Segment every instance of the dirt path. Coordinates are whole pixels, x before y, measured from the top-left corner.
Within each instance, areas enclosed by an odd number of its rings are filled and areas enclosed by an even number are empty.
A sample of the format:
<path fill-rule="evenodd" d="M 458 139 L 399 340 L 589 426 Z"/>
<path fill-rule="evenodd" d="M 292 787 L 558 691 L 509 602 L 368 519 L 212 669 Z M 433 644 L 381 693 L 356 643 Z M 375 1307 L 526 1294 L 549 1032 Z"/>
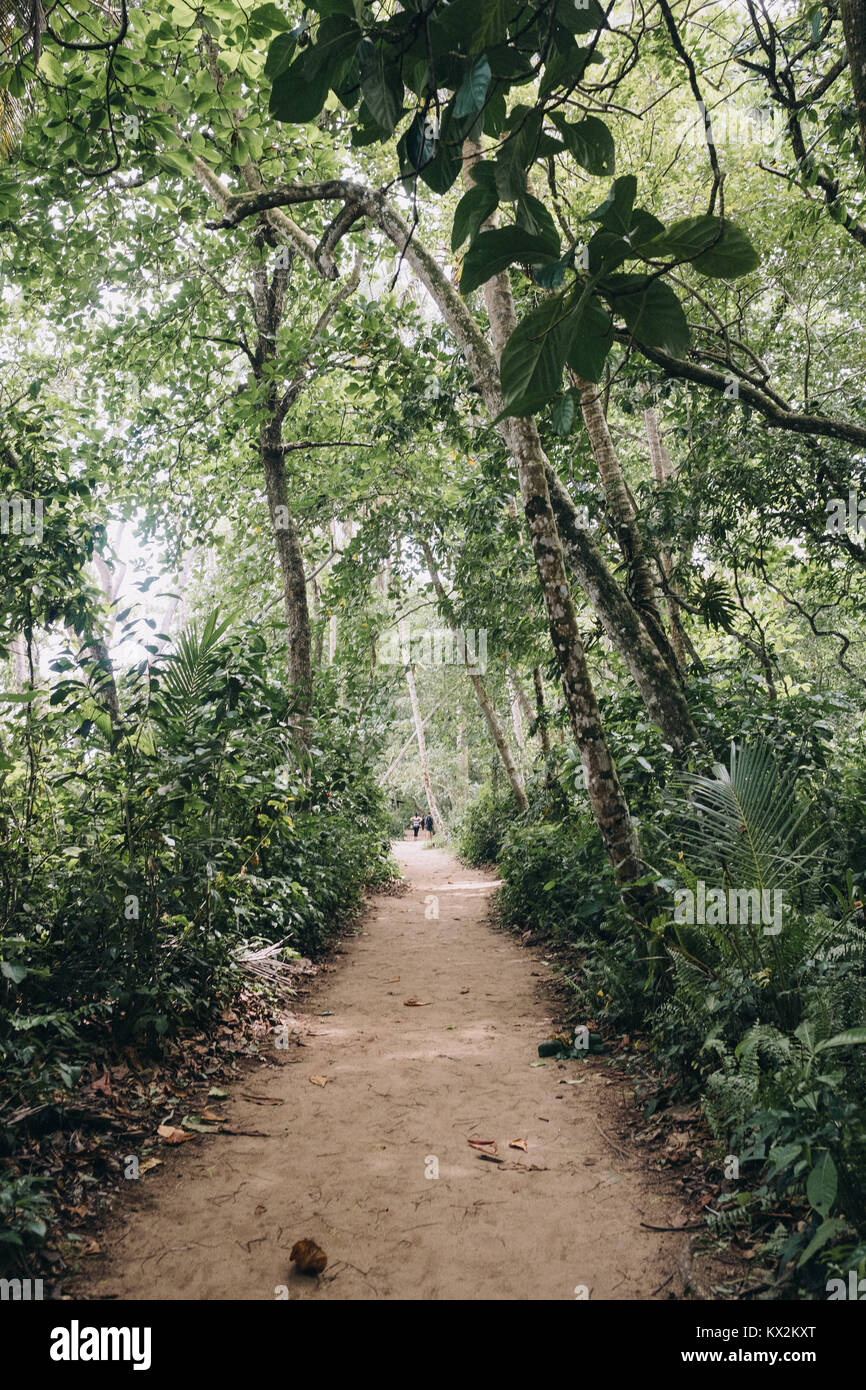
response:
<path fill-rule="evenodd" d="M 579 1285 L 592 1297 L 622 1300 L 649 1298 L 675 1269 L 679 1237 L 646 1230 L 639 1223 L 666 1224 L 671 1205 L 651 1189 L 639 1166 L 601 1136 L 614 1126 L 614 1092 L 602 1064 L 576 1062 L 535 1066 L 537 1044 L 551 1030 L 543 964 L 486 922 L 491 876 L 465 869 L 447 852 L 406 842 L 395 847 L 412 892 L 377 898 L 334 973 L 324 974 L 303 1006 L 307 1045 L 281 1054 L 292 1064 L 258 1071 L 235 1089 L 273 1098 L 274 1106 L 234 1099 L 224 1107 L 233 1126 L 267 1132 L 268 1138 L 217 1135 L 164 1152 L 166 1165 L 147 1174 L 129 1195 L 125 1224 L 106 1236 L 103 1269 L 74 1291 L 81 1296 L 157 1299 L 274 1299 L 276 1286 L 287 1285 L 291 1299 L 574 1299 Z M 295 1273 L 288 1254 L 296 1239 L 310 1236 L 325 1247 L 331 1263 L 320 1282 Z M 504 1165 L 479 1159 L 467 1139 L 496 1139 Z M 506 1147 L 515 1138 L 526 1139 L 527 1152 Z M 327 1075 L 325 1088 L 309 1083 L 310 1075 Z M 433 906 L 438 899 L 439 920 L 423 915 Z M 655 1296 L 669 1297 L 676 1280 Z M 426 1007 L 404 1006 L 414 996 Z"/>

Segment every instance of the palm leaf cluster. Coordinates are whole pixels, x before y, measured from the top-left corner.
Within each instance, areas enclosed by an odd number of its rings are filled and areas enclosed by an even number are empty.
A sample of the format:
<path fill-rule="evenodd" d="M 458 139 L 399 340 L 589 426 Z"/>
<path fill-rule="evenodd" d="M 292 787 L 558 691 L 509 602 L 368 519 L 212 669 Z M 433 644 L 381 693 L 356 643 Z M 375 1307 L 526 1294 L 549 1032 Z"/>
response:
<path fill-rule="evenodd" d="M 797 767 L 779 770 L 770 746 L 761 742 L 740 747 L 732 742 L 729 769 L 716 763 L 713 776 L 683 773 L 674 784 L 679 804 L 675 835 L 683 857 L 694 873 L 727 888 L 783 890 L 787 901 L 807 908 L 812 901 L 823 856 L 820 825 L 808 823 L 815 818 L 810 806 L 801 802 L 796 793 Z"/>
<path fill-rule="evenodd" d="M 24 54 L 31 53 L 34 61 L 38 61 L 45 13 L 39 0 L 0 0 L 0 71 L 7 66 L 14 66 Z M 0 89 L 0 159 L 10 159 L 22 134 L 24 121 L 22 101 L 7 90 L 4 84 Z"/>

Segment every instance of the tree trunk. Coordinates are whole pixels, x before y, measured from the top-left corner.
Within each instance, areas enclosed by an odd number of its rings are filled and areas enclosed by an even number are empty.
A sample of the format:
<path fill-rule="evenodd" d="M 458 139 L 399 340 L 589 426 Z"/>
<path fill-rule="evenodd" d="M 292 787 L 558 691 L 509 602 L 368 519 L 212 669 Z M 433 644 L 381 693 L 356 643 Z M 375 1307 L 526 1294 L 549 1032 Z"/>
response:
<path fill-rule="evenodd" d="M 521 755 L 525 753 L 526 744 L 522 713 L 517 688 L 511 674 L 506 672 L 506 681 L 508 689 L 513 731 L 516 745 Z"/>
<path fill-rule="evenodd" d="M 434 821 L 435 830 L 444 830 L 444 825 L 434 793 L 429 768 L 423 722 L 421 716 L 411 659 L 406 661 L 405 670 L 418 749 L 422 776 L 428 806 Z M 404 619 L 398 621 L 398 632 L 402 649 L 406 638 L 406 628 Z"/>
<path fill-rule="evenodd" d="M 620 589 L 591 537 L 575 522 L 577 533 L 565 550 L 567 560 L 600 618 L 611 642 L 623 657 L 647 704 L 648 711 L 678 755 L 697 738 L 680 685 L 665 662 L 660 657 L 641 617 Z M 370 219 L 388 237 L 428 291 L 466 357 L 477 388 L 492 418 L 498 417 L 502 407 L 497 358 L 442 266 L 382 193 L 349 181 L 333 181 L 336 192 L 322 196 L 343 197 L 346 208 Z M 280 212 L 281 203 L 294 201 L 271 190 L 263 202 L 233 198 L 202 161 L 196 158 L 195 171 L 223 213 L 222 226 L 235 226 L 246 217 L 264 210 L 317 270 L 328 278 L 337 278 L 332 258 L 335 241 L 328 243 L 327 254 L 311 244 L 311 238 Z M 545 458 L 548 488 L 558 521 L 562 515 L 576 517 L 575 505 Z M 500 433 L 508 441 L 507 422 L 500 422 Z"/>
<path fill-rule="evenodd" d="M 516 466 L 522 501 L 572 731 L 579 749 L 588 798 L 618 883 L 625 884 L 640 877 L 643 869 L 639 839 L 606 742 L 565 571 L 564 561 L 547 483 L 547 463 L 533 417 L 511 417 L 505 420 L 503 433 Z M 506 271 L 485 282 L 484 291 L 494 355 L 497 363 L 516 323 L 510 280 Z M 472 181 L 471 165 L 480 157 L 480 148 L 468 142 L 464 148 L 468 181 Z"/>
<path fill-rule="evenodd" d="M 840 0 L 840 12 L 849 64 L 853 91 L 857 110 L 860 131 L 862 160 L 866 169 L 866 10 L 862 0 Z"/>
<path fill-rule="evenodd" d="M 606 741 L 573 606 L 545 474 L 545 461 L 534 419 L 520 418 L 509 421 L 512 453 L 517 465 L 520 488 L 538 576 L 546 606 L 550 634 L 560 673 L 570 723 L 580 754 L 587 794 L 618 882 L 624 884 L 641 876 L 643 865 L 638 837 Z M 497 301 L 504 297 L 499 286 L 487 301 L 492 322 L 497 310 Z"/>
<path fill-rule="evenodd" d="M 680 668 L 684 668 L 686 657 L 686 640 L 678 597 L 671 580 L 673 569 L 672 555 L 668 548 L 662 547 L 658 556 L 666 583 L 666 597 L 672 646 Z M 658 486 L 664 486 L 674 474 L 673 466 L 662 438 L 655 413 L 651 408 L 643 413 L 654 477 Z"/>
<path fill-rule="evenodd" d="M 526 694 L 519 674 L 514 667 L 508 666 L 509 689 L 512 690 L 523 719 L 527 725 L 533 721 L 534 715 L 531 704 Z"/>
<path fill-rule="evenodd" d="M 589 533 L 580 525 L 577 509 L 549 462 L 544 458 L 545 471 L 567 562 L 601 621 L 608 638 L 624 660 L 646 704 L 648 712 L 680 759 L 690 744 L 701 743 L 688 710 L 682 687 L 650 636 L 641 614 L 634 608 L 608 568 L 601 553 Z M 502 406 L 497 360 L 505 339 L 497 328 L 493 349 L 478 328 L 473 317 L 435 258 L 396 212 L 378 195 L 369 195 L 369 213 L 395 245 L 423 283 L 464 352 L 477 387 L 492 419 L 498 417 Z M 497 427 L 510 448 L 509 421 L 504 421 Z"/>
<path fill-rule="evenodd" d="M 471 670 L 464 649 L 464 660 L 469 677 L 501 760 L 520 812 L 526 811 L 529 805 L 522 779 L 514 760 L 497 713 L 490 699 L 483 678 Z M 452 607 L 441 581 L 431 548 L 426 541 L 420 541 L 430 576 L 440 602 L 440 607 L 452 632 L 459 641 L 460 634 Z"/>
<path fill-rule="evenodd" d="M 107 627 L 109 639 L 106 635 L 98 614 L 95 610 L 90 614 L 92 620 L 82 635 L 69 626 L 67 631 L 77 649 L 77 659 L 91 687 L 94 699 L 108 715 L 113 726 L 120 718 L 120 705 L 114 669 L 108 642 L 114 627 L 114 610 L 110 608 L 110 618 Z M 121 567 L 119 573 L 111 571 L 101 555 L 95 553 L 93 558 L 101 589 L 107 603 L 111 605 L 119 593 L 126 566 Z"/>
<path fill-rule="evenodd" d="M 597 615 L 607 636 L 624 661 L 641 694 L 650 717 L 670 744 L 678 760 L 682 760 L 691 745 L 700 745 L 701 740 L 692 720 L 682 686 L 652 640 L 640 613 L 628 600 L 581 521 L 576 506 L 549 463 L 546 474 L 564 556 Z"/>
<path fill-rule="evenodd" d="M 289 501 L 283 444 L 282 428 L 290 397 L 288 392 L 281 399 L 274 378 L 269 372 L 276 358 L 278 330 L 282 319 L 287 281 L 287 269 L 277 267 L 269 279 L 267 266 L 260 262 L 253 271 L 253 298 L 257 337 L 254 372 L 257 381 L 269 380 L 266 414 L 260 429 L 260 453 L 269 511 L 281 577 L 287 630 L 289 679 L 294 691 L 296 709 L 303 716 L 309 712 L 312 699 L 312 644 L 303 557 Z M 265 243 L 263 229 L 259 229 L 260 247 Z"/>
<path fill-rule="evenodd" d="M 311 601 L 309 605 L 311 622 L 315 624 L 316 633 L 313 645 L 313 667 L 315 672 L 322 671 L 324 634 L 321 591 L 316 578 L 314 576 L 310 582 L 310 589 Z"/>
<path fill-rule="evenodd" d="M 385 786 L 389 777 L 409 748 L 417 739 L 416 733 L 413 726 L 413 732 L 409 739 L 404 743 L 387 768 L 379 777 L 380 784 Z M 443 702 L 439 701 L 422 721 L 422 729 L 426 727 L 430 720 L 440 707 Z"/>
<path fill-rule="evenodd" d="M 468 750 L 465 745 L 465 722 L 462 707 L 459 707 L 458 720 L 456 735 L 456 748 L 458 768 L 462 779 L 468 789 L 469 779 L 469 767 Z"/>
<path fill-rule="evenodd" d="M 580 396 L 582 412 L 592 452 L 604 490 L 607 506 L 628 571 L 628 596 L 640 612 L 653 640 L 664 658 L 678 676 L 680 669 L 674 650 L 666 635 L 657 601 L 652 572 L 645 552 L 635 509 L 618 454 L 613 443 L 602 403 L 600 388 L 570 372 L 571 379 Z"/>
<path fill-rule="evenodd" d="M 312 690 L 312 647 L 303 558 L 292 514 L 289 507 L 286 475 L 280 430 L 268 425 L 263 429 L 261 439 L 261 456 L 270 516 L 281 574 L 289 655 L 289 679 L 295 691 L 297 707 L 301 713 L 309 712 Z"/>
<path fill-rule="evenodd" d="M 533 681 L 536 701 L 537 725 L 543 751 L 547 755 L 551 750 L 547 713 L 545 702 L 543 684 L 540 667 L 536 666 L 533 670 Z"/>
<path fill-rule="evenodd" d="M 107 644 L 100 634 L 93 632 L 86 639 L 85 645 L 78 654 L 77 658 L 91 685 L 94 698 L 108 714 L 113 724 L 120 719 L 120 705 L 113 665 Z"/>

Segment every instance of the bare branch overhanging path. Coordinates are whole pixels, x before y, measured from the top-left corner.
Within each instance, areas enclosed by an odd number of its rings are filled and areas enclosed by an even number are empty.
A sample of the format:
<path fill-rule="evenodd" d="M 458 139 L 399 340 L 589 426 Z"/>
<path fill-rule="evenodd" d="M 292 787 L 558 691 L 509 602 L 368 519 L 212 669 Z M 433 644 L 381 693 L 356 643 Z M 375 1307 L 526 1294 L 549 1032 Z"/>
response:
<path fill-rule="evenodd" d="M 614 1126 L 615 1091 L 601 1062 L 531 1065 L 552 1023 L 544 988 L 550 973 L 539 959 L 488 923 L 492 876 L 462 867 L 451 854 L 407 841 L 395 847 L 411 889 L 407 896 L 377 896 L 333 972 L 323 973 L 299 1012 L 306 1044 L 278 1054 L 288 1064 L 250 1074 L 224 1108 L 228 1123 L 269 1137 L 214 1135 L 163 1153 L 165 1164 L 143 1177 L 103 1242 L 107 1258 L 74 1292 L 88 1298 L 272 1300 L 281 1284 L 293 1299 L 574 1300 L 577 1286 L 586 1286 L 592 1299 L 632 1300 L 671 1296 L 684 1237 L 642 1228 L 669 1224 L 672 1200 L 651 1187 L 646 1167 L 601 1137 Z M 296 1239 L 317 1239 L 330 1261 L 320 1281 L 295 1273 L 288 1256 Z M 503 1166 L 478 1158 L 467 1139 L 496 1139 Z M 424 917 L 432 895 L 438 900 L 439 919 Z M 243 1091 L 277 1102 L 265 1105 L 240 1098 Z M 439 1178 L 426 1178 L 431 1155 L 438 1160 Z M 527 1151 L 507 1147 L 516 1138 L 526 1139 Z M 325 1087 L 310 1083 L 309 1076 L 328 1076 Z"/>

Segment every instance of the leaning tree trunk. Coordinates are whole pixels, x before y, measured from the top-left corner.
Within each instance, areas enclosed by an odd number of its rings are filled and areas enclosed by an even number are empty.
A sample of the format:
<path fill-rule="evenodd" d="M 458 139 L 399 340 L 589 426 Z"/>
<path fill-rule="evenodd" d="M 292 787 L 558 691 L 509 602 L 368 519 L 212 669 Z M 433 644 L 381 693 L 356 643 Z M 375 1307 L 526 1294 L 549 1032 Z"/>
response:
<path fill-rule="evenodd" d="M 522 779 L 516 765 L 496 711 L 491 701 L 482 677 L 471 670 L 464 649 L 464 659 L 469 679 L 472 684 L 492 738 L 497 749 L 520 812 L 527 811 L 529 804 Z M 452 607 L 441 581 L 431 548 L 425 540 L 421 543 L 430 576 L 440 602 L 440 607 L 454 636 L 460 640 L 460 633 Z"/>
<path fill-rule="evenodd" d="M 641 614 L 629 601 L 605 563 L 601 554 L 581 520 L 574 502 L 554 471 L 548 463 L 547 480 L 565 559 L 599 618 L 606 635 L 623 659 L 639 690 L 651 718 L 671 745 L 678 761 L 682 761 L 691 746 L 700 746 L 701 740 L 690 714 L 683 687 L 651 638 Z"/>
<path fill-rule="evenodd" d="M 512 453 L 517 465 L 520 488 L 538 576 L 546 608 L 551 639 L 556 656 L 571 727 L 579 749 L 588 797 L 618 882 L 624 884 L 640 877 L 642 870 L 640 844 L 607 744 L 571 597 L 545 475 L 544 457 L 534 420 L 519 417 L 508 422 Z M 490 295 L 492 321 L 501 289 Z"/>
<path fill-rule="evenodd" d="M 672 646 L 680 667 L 684 668 L 686 657 L 686 640 L 678 597 L 672 581 L 673 565 L 672 555 L 668 548 L 660 547 L 659 559 L 666 586 L 666 597 Z M 673 466 L 662 438 L 655 412 L 647 408 L 644 412 L 644 420 L 654 478 L 659 486 L 663 487 L 674 474 Z"/>
<path fill-rule="evenodd" d="M 429 808 L 437 830 L 444 830 L 444 824 L 434 792 L 430 772 L 424 733 L 424 722 L 421 718 L 413 667 L 410 659 L 406 660 L 405 671 L 418 749 L 422 778 Z M 404 619 L 398 621 L 398 633 L 402 650 L 406 639 L 406 627 Z M 411 651 L 407 656 L 411 659 Z"/>
<path fill-rule="evenodd" d="M 521 756 L 525 754 L 526 742 L 523 721 L 522 710 L 516 685 L 510 673 L 506 673 L 506 681 L 508 689 L 512 725 L 516 744 Z"/>
<path fill-rule="evenodd" d="M 636 512 L 617 451 L 614 445 L 603 406 L 599 387 L 581 378 L 572 372 L 571 379 L 580 396 L 582 412 L 592 452 L 604 490 L 607 506 L 627 568 L 629 597 L 641 613 L 652 638 L 667 663 L 679 678 L 680 664 L 666 634 L 657 601 L 653 576 L 645 551 Z"/>
<path fill-rule="evenodd" d="M 640 877 L 643 869 L 639 840 L 606 740 L 571 597 L 547 482 L 547 462 L 533 417 L 510 417 L 504 421 L 503 433 L 515 464 L 538 577 L 572 731 L 580 753 L 588 798 L 618 883 L 624 885 Z M 488 280 L 484 287 L 493 350 L 497 363 L 516 322 L 511 286 L 507 271 Z M 466 170 L 472 183 L 471 166 L 480 155 L 480 147 L 466 143 Z"/>
<path fill-rule="evenodd" d="M 223 214 L 220 226 L 233 227 L 252 213 L 260 210 L 325 279 L 337 279 L 338 272 L 332 253 L 343 232 L 361 216 L 369 218 L 395 246 L 428 291 L 465 354 L 477 388 L 492 418 L 498 417 L 502 403 L 497 363 L 487 340 L 441 264 L 388 201 L 384 191 L 374 191 L 348 181 L 335 181 L 335 196 L 344 198 L 344 210 L 333 222 L 325 245 L 320 246 L 284 213 L 282 208 L 295 200 L 272 189 L 263 195 L 264 203 L 233 197 L 199 156 L 193 160 L 197 176 Z M 608 637 L 625 661 L 651 714 L 680 761 L 690 743 L 699 742 L 676 676 L 660 657 L 641 616 L 621 591 L 591 536 L 576 523 L 577 535 L 564 550 L 567 561 L 602 622 Z M 575 505 L 545 458 L 548 485 L 558 520 L 562 512 L 576 517 Z M 504 421 L 498 427 L 505 438 Z"/>
<path fill-rule="evenodd" d="M 620 654 L 639 689 L 650 716 L 671 746 L 681 762 L 692 744 L 701 744 L 680 683 L 650 636 L 642 615 L 632 604 L 612 574 L 589 532 L 580 523 L 577 507 L 542 452 L 550 496 L 555 512 L 566 561 L 601 621 L 608 639 Z M 369 213 L 409 263 L 427 289 L 466 355 L 477 388 L 492 419 L 499 415 L 502 405 L 497 356 L 436 259 L 381 195 L 369 195 Z M 497 427 L 510 448 L 507 420 Z"/>

